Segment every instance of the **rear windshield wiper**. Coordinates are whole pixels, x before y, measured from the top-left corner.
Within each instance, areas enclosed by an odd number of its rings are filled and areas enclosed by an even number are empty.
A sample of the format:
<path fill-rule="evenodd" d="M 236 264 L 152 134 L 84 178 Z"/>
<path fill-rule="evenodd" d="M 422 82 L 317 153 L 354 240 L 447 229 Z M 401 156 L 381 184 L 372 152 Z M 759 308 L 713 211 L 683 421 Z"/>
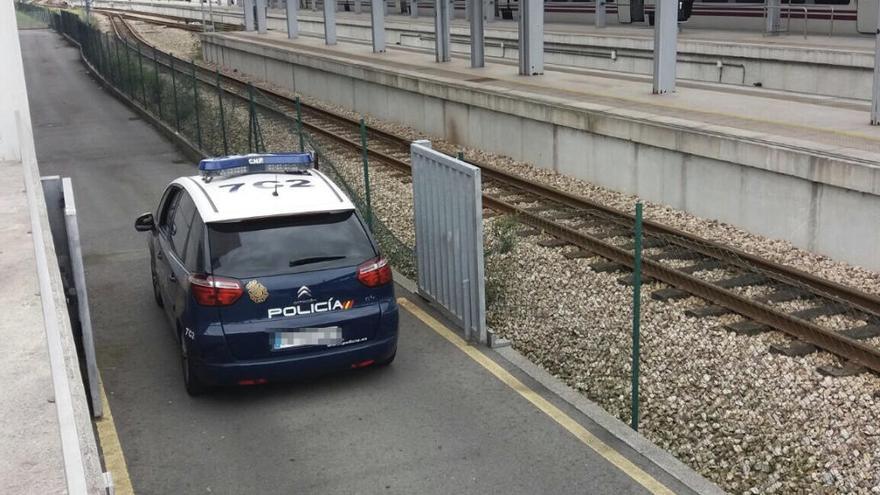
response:
<path fill-rule="evenodd" d="M 320 256 L 316 257 L 311 257 L 303 258 L 296 260 L 292 260 L 288 263 L 290 267 L 299 266 L 303 265 L 316 263 L 320 262 L 336 260 L 346 258 L 346 256 Z"/>

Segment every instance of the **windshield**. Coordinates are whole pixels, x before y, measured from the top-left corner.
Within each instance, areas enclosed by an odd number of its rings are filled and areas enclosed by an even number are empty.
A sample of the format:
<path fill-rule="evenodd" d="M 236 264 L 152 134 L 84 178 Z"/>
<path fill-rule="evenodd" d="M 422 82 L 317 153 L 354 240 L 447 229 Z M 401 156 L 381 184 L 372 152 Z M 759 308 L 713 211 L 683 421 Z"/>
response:
<path fill-rule="evenodd" d="M 229 223 L 208 224 L 212 271 L 214 275 L 241 278 L 289 274 L 324 269 L 357 265 L 377 255 L 356 213 L 351 212 L 327 213 Z"/>

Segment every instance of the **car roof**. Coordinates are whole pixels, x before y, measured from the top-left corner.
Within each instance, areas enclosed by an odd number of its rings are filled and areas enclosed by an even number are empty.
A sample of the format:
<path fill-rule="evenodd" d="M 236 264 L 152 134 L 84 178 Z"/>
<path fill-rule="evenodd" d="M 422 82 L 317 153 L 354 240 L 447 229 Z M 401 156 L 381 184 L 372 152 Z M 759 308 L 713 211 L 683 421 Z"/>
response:
<path fill-rule="evenodd" d="M 354 210 L 355 206 L 347 196 L 328 178 L 318 170 L 310 169 L 301 173 L 253 173 L 225 178 L 217 177 L 207 182 L 200 176 L 190 176 L 178 178 L 172 183 L 183 187 L 191 196 L 204 222 L 230 222 L 251 219 L 325 212 L 333 212 Z"/>

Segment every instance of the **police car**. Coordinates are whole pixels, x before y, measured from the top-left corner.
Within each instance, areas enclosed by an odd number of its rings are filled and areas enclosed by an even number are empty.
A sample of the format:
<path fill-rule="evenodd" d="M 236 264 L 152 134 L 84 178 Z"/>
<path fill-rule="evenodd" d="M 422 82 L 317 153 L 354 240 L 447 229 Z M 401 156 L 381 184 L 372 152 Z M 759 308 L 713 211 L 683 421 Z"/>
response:
<path fill-rule="evenodd" d="M 328 178 L 313 167 L 313 155 L 301 153 L 233 156 L 200 161 L 200 176 L 178 178 L 167 187 L 155 213 L 145 213 L 135 220 L 136 230 L 148 232 L 153 291 L 157 304 L 164 309 L 179 344 L 186 391 L 195 396 L 212 386 L 261 384 L 329 371 L 392 363 L 397 350 L 398 316 L 391 271 L 350 199 Z"/>

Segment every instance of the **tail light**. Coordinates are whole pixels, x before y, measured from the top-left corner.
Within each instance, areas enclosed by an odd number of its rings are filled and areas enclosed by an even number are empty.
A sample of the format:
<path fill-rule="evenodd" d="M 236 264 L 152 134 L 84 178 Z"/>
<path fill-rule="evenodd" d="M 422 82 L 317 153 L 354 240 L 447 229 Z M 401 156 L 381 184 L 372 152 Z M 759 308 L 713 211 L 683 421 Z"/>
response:
<path fill-rule="evenodd" d="M 229 278 L 209 276 L 204 274 L 192 274 L 189 278 L 191 292 L 198 304 L 206 306 L 227 306 L 233 304 L 240 298 L 243 293 L 242 286 L 238 280 Z"/>
<path fill-rule="evenodd" d="M 385 258 L 381 257 L 376 257 L 361 264 L 358 268 L 357 278 L 363 284 L 368 287 L 378 287 L 392 282 L 392 271 Z"/>

